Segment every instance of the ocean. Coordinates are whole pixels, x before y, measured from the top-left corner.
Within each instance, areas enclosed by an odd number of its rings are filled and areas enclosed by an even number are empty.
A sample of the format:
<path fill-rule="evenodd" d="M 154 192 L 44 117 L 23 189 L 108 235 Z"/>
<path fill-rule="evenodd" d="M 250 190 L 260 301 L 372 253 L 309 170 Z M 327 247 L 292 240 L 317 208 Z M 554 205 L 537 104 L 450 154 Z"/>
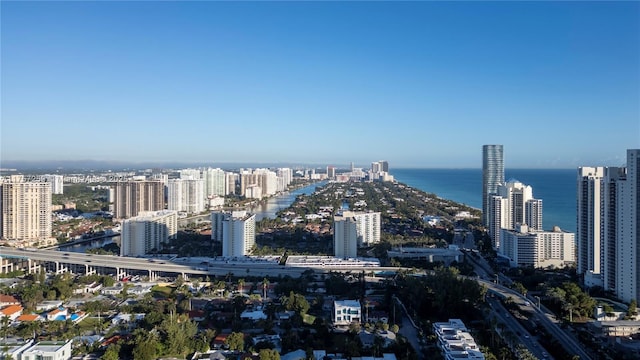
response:
<path fill-rule="evenodd" d="M 565 231 L 576 232 L 576 169 L 505 169 L 505 181 L 515 179 L 532 187 L 534 198 L 543 200 L 543 229 L 548 230 L 557 225 Z M 440 197 L 480 209 L 482 208 L 482 169 L 391 169 L 391 173 L 397 181 L 426 192 L 435 194 Z"/>

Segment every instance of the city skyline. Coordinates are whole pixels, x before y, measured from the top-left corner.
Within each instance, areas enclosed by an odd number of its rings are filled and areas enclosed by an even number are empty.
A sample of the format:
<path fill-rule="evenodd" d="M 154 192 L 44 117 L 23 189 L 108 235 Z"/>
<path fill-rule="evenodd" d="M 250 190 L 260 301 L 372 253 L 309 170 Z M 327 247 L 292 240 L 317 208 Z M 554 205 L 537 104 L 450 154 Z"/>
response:
<path fill-rule="evenodd" d="M 120 2 L 2 2 L 2 110 L 0 168 L 15 161 L 125 161 L 133 163 L 295 163 L 342 166 L 352 161 L 364 167 L 374 159 L 387 159 L 393 168 L 479 168 L 478 150 L 482 144 L 496 143 L 505 145 L 505 168 L 571 168 L 579 166 L 619 166 L 625 163 L 624 150 L 640 146 L 640 27 L 638 2 L 593 3 L 517 2 L 334 3 Z"/>

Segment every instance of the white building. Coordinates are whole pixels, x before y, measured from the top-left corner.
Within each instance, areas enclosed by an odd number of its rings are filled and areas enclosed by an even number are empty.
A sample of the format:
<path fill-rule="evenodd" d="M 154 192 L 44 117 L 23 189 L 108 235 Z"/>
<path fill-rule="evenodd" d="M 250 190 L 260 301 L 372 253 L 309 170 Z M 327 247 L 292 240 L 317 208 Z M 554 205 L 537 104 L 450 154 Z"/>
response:
<path fill-rule="evenodd" d="M 190 214 L 203 212 L 205 208 L 204 180 L 198 179 L 175 179 L 169 180 L 168 187 L 168 209 L 177 211 L 190 213 Z"/>
<path fill-rule="evenodd" d="M 65 342 L 40 342 L 29 348 L 22 353 L 20 359 L 23 360 L 68 360 L 72 358 L 72 340 Z"/>
<path fill-rule="evenodd" d="M 526 224 L 532 230 L 542 230 L 542 201 L 533 197 L 532 187 L 524 184 L 518 181 L 513 180 L 498 186 L 496 195 L 490 195 L 488 200 L 489 210 L 489 233 L 493 242 L 494 248 L 499 249 L 501 241 L 500 237 L 502 229 L 513 230 L 517 225 Z M 527 224 L 528 220 L 533 224 Z"/>
<path fill-rule="evenodd" d="M 577 245 L 577 273 L 585 275 L 585 281 L 592 285 L 603 285 L 602 281 L 595 281 L 595 279 L 601 279 L 600 275 L 602 270 L 603 252 L 603 235 L 602 230 L 603 210 L 603 191 L 604 167 L 578 167 L 577 190 L 577 231 L 576 235 Z"/>
<path fill-rule="evenodd" d="M 437 345 L 441 350 L 445 360 L 465 359 L 484 360 L 484 355 L 464 324 L 460 319 L 449 319 L 449 322 L 437 322 L 433 323 L 433 330 L 438 339 Z"/>
<path fill-rule="evenodd" d="M 195 180 L 202 179 L 202 174 L 200 170 L 198 169 L 181 169 L 183 170 L 179 170 L 180 178 L 180 179 L 189 180 Z"/>
<path fill-rule="evenodd" d="M 545 268 L 550 266 L 559 267 L 563 267 L 575 263 L 575 234 L 563 231 L 556 227 L 553 231 L 530 230 L 527 225 L 520 225 L 514 230 L 502 229 L 500 252 L 505 257 L 509 258 L 511 266 L 532 266 L 536 268 Z"/>
<path fill-rule="evenodd" d="M 343 300 L 339 301 L 334 301 L 333 306 L 333 324 L 340 326 L 349 325 L 352 323 L 360 323 L 362 319 L 361 313 L 362 315 L 361 305 L 358 300 Z"/>
<path fill-rule="evenodd" d="M 120 256 L 136 256 L 148 254 L 152 249 L 160 249 L 162 243 L 166 243 L 177 237 L 177 212 L 170 210 L 163 210 L 152 212 L 141 212 L 138 216 L 125 220 L 122 225 L 121 246 Z"/>
<path fill-rule="evenodd" d="M 8 182 L 0 182 L 0 238 L 8 240 L 16 240 L 39 241 L 51 239 L 52 231 L 52 219 L 51 210 L 52 200 L 51 185 L 46 182 L 31 182 L 21 175 L 9 176 Z"/>
<path fill-rule="evenodd" d="M 48 174 L 42 176 L 43 180 L 44 181 L 48 182 L 51 186 L 52 192 L 52 194 L 63 194 L 64 179 L 63 175 L 52 175 Z"/>
<path fill-rule="evenodd" d="M 627 303 L 632 299 L 640 300 L 640 256 L 639 252 L 640 248 L 640 149 L 629 149 L 627 153 L 627 170 L 626 179 L 620 179 L 617 184 L 616 193 L 616 229 L 618 242 L 616 250 L 616 296 Z"/>
<path fill-rule="evenodd" d="M 369 246 L 380 242 L 381 220 L 381 212 L 357 212 L 353 214 L 356 220 L 357 228 L 358 246 Z"/>
<path fill-rule="evenodd" d="M 226 213 L 222 221 L 222 256 L 227 257 L 237 257 L 249 255 L 255 244 L 255 214 L 250 214 L 245 211 L 235 211 L 231 213 Z M 212 233 L 213 236 L 213 228 Z"/>
<path fill-rule="evenodd" d="M 346 212 L 342 215 L 334 216 L 334 255 L 339 258 L 356 258 L 357 256 L 358 237 L 357 232 L 357 220 L 350 212 Z"/>
<path fill-rule="evenodd" d="M 226 185 L 227 178 L 226 174 L 224 170 L 217 168 L 213 169 L 209 168 L 203 171 L 203 177 L 205 184 L 205 196 L 225 196 L 227 193 L 227 183 Z"/>

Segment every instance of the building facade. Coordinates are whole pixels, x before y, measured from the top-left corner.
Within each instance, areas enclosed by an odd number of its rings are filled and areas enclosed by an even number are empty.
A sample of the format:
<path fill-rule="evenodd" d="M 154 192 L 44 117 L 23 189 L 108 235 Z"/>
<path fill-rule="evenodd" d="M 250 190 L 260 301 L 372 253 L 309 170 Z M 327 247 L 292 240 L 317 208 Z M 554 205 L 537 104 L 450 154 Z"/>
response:
<path fill-rule="evenodd" d="M 333 306 L 333 325 L 344 326 L 349 325 L 352 323 L 360 323 L 362 320 L 362 311 L 360 302 L 357 300 L 335 300 Z"/>
<path fill-rule="evenodd" d="M 338 258 L 348 259 L 349 258 L 357 258 L 358 237 L 357 230 L 357 221 L 351 212 L 346 212 L 341 215 L 334 216 L 334 256 Z"/>
<path fill-rule="evenodd" d="M 482 221 L 485 226 L 489 226 L 489 203 L 490 195 L 497 193 L 498 186 L 504 183 L 504 170 L 503 145 L 483 145 L 483 151 L 482 155 L 483 163 L 483 187 L 482 191 L 483 215 Z"/>
<path fill-rule="evenodd" d="M 180 212 L 185 212 L 190 214 L 203 212 L 205 209 L 205 201 L 204 180 L 198 179 L 174 179 L 168 181 L 168 197 L 167 195 L 168 204 L 167 208 L 170 210 L 174 210 Z"/>
<path fill-rule="evenodd" d="M 512 230 L 506 229 L 502 229 L 500 252 L 501 255 L 509 259 L 510 265 L 514 267 L 520 266 L 525 267 L 543 268 L 552 267 L 563 267 L 575 264 L 575 234 L 564 231 L 556 227 L 553 231 L 532 230 L 525 225 L 521 225 Z"/>
<path fill-rule="evenodd" d="M 22 175 L 10 176 L 8 182 L 0 183 L 0 237 L 5 240 L 34 241 L 47 240 L 51 238 L 52 230 L 52 220 L 51 215 L 52 196 L 51 185 L 47 182 L 34 182 L 26 181 Z"/>
<path fill-rule="evenodd" d="M 542 219 L 543 213 L 542 204 L 542 200 L 533 198 L 533 191 L 531 186 L 525 185 L 518 181 L 513 180 L 499 186 L 495 195 L 490 195 L 489 202 L 489 224 L 488 226 L 489 234 L 492 239 L 494 248 L 498 250 L 501 245 L 501 239 L 502 229 L 512 230 L 521 225 L 527 225 L 530 230 L 542 230 Z"/>
<path fill-rule="evenodd" d="M 122 226 L 120 256 L 141 256 L 150 253 L 153 249 L 160 250 L 163 243 L 167 243 L 171 240 L 176 238 L 177 234 L 177 212 L 172 210 L 159 210 L 161 211 L 140 212 L 138 216 L 123 221 Z"/>
<path fill-rule="evenodd" d="M 577 249 L 577 273 L 585 276 L 585 283 L 602 286 L 601 276 L 601 266 L 603 262 L 603 236 L 602 229 L 604 197 L 604 167 L 579 167 L 577 177 L 577 227 L 576 231 Z"/>
<path fill-rule="evenodd" d="M 249 255 L 255 244 L 255 214 L 251 214 L 244 211 L 235 211 L 230 213 L 226 213 L 222 221 L 222 257 L 237 257 Z M 214 232 L 212 228 L 212 237 Z"/>
<path fill-rule="evenodd" d="M 618 242 L 616 252 L 616 296 L 627 303 L 632 299 L 640 300 L 640 149 L 629 149 L 627 154 L 626 178 L 618 181 L 616 188 L 616 230 Z"/>
<path fill-rule="evenodd" d="M 114 210 L 114 218 L 123 219 L 137 216 L 140 212 L 147 211 L 156 211 L 165 209 L 164 194 L 164 184 L 160 181 L 126 181 L 117 183 L 113 186 Z"/>

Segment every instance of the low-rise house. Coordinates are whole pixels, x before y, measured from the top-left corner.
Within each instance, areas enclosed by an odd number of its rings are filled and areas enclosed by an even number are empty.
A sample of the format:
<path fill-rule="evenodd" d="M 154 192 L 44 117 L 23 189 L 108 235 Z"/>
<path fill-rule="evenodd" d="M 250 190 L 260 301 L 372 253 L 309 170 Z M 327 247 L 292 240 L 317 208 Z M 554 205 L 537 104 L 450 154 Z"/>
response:
<path fill-rule="evenodd" d="M 41 302 L 36 305 L 36 312 L 40 312 L 47 311 L 53 309 L 60 308 L 63 304 L 63 302 L 58 300 L 53 300 L 55 301 L 45 301 Z"/>
<path fill-rule="evenodd" d="M 41 360 L 45 359 L 50 360 L 68 360 L 72 358 L 71 349 L 72 340 L 65 342 L 40 342 L 24 351 L 21 356 L 21 360 Z"/>
<path fill-rule="evenodd" d="M 46 318 L 48 321 L 52 321 L 56 320 L 65 321 L 67 318 L 68 313 L 68 309 L 67 309 L 63 307 L 59 307 L 59 308 L 52 310 L 46 314 Z"/>
<path fill-rule="evenodd" d="M 361 306 L 359 300 L 338 300 L 334 301 L 333 310 L 333 315 L 332 319 L 334 325 L 348 325 L 352 323 L 360 323 L 361 319 Z"/>
<path fill-rule="evenodd" d="M 21 314 L 22 316 L 23 307 L 20 305 L 10 305 L 0 310 L 0 318 L 6 317 L 10 319 L 12 322 L 16 320 Z"/>
<path fill-rule="evenodd" d="M 484 360 L 484 355 L 480 350 L 473 337 L 471 336 L 463 322 L 459 319 L 449 319 L 449 322 L 437 322 L 433 324 L 433 328 L 434 332 L 438 338 L 438 346 L 441 350 L 445 359 L 450 360 L 462 358 L 478 360 Z"/>
<path fill-rule="evenodd" d="M 144 313 L 135 314 L 119 313 L 111 319 L 111 323 L 114 325 L 129 323 L 133 321 L 139 321 L 143 319 L 144 319 L 145 315 Z"/>
<path fill-rule="evenodd" d="M 0 295 L 0 308 L 7 306 L 14 305 L 18 305 L 22 304 L 13 296 L 9 295 Z"/>
<path fill-rule="evenodd" d="M 93 282 L 89 284 L 84 284 L 79 287 L 78 289 L 73 289 L 73 293 L 77 295 L 80 294 L 91 293 L 95 293 L 99 291 L 103 287 L 101 283 L 95 282 Z"/>
<path fill-rule="evenodd" d="M 33 345 L 33 340 L 29 340 L 25 342 L 6 342 L 0 343 L 0 349 L 2 349 L 2 354 L 0 354 L 0 359 L 20 359 L 20 355 L 27 349 Z"/>
<path fill-rule="evenodd" d="M 255 309 L 253 310 L 246 310 L 241 313 L 240 318 L 242 319 L 246 319 L 255 321 L 260 320 L 266 320 L 267 316 L 262 309 Z"/>
<path fill-rule="evenodd" d="M 19 316 L 16 321 L 21 322 L 44 321 L 44 319 L 41 315 L 37 314 L 23 314 Z"/>

